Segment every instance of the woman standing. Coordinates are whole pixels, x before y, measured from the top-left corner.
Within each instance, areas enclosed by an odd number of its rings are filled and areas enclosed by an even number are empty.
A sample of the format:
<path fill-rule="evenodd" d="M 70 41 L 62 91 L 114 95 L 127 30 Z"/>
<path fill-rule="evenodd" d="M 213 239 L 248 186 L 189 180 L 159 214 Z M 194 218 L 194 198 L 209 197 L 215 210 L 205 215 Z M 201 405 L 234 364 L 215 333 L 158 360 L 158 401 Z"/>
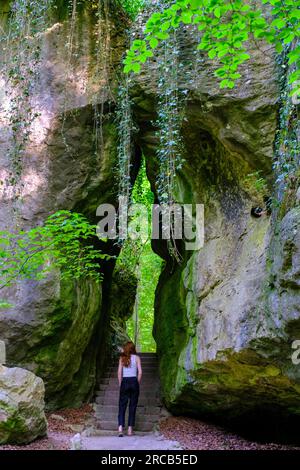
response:
<path fill-rule="evenodd" d="M 119 427 L 119 437 L 123 437 L 123 429 L 125 425 L 125 415 L 128 402 L 129 400 L 128 434 L 130 437 L 133 433 L 133 427 L 135 424 L 135 417 L 139 394 L 139 387 L 142 376 L 141 360 L 137 355 L 135 346 L 133 342 L 128 342 L 123 346 L 123 351 L 119 359 L 118 378 L 120 388 L 118 421 Z"/>

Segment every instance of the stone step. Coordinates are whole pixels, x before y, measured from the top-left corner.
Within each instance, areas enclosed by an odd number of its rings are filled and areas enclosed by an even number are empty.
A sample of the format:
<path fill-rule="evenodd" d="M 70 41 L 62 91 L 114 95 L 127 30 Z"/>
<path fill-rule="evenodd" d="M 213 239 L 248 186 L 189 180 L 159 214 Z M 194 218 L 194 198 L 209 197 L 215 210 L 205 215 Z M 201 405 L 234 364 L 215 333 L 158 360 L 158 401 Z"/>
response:
<path fill-rule="evenodd" d="M 150 398 L 152 397 L 150 396 L 159 396 L 160 389 L 159 385 L 155 384 L 151 385 L 153 386 L 149 386 L 141 385 L 140 390 L 140 392 L 139 397 L 146 396 Z M 120 389 L 118 385 L 111 385 L 108 387 L 104 385 L 98 389 L 96 393 L 96 397 L 101 396 L 106 392 L 108 393 L 112 393 L 117 394 L 119 395 Z"/>
<path fill-rule="evenodd" d="M 101 396 L 97 396 L 95 401 L 97 405 L 108 405 L 117 406 L 118 404 L 119 399 L 119 395 L 114 395 L 112 398 L 111 394 L 107 394 L 109 395 Z M 154 396 L 151 397 L 151 400 L 148 396 L 146 397 L 141 396 L 139 399 L 139 404 L 145 406 L 160 406 L 161 402 L 159 398 Z"/>
<path fill-rule="evenodd" d="M 141 364 L 142 366 L 142 368 L 158 368 L 159 366 L 158 362 L 157 361 L 147 360 L 142 360 Z M 106 370 L 113 369 L 117 369 L 118 367 L 118 363 L 113 363 L 108 365 L 107 364 Z"/>
<path fill-rule="evenodd" d="M 113 383 L 108 385 L 106 384 L 100 385 L 96 394 L 97 395 L 104 391 L 115 392 L 119 391 L 120 388 L 118 383 Z M 140 394 L 143 392 L 155 392 L 159 390 L 159 384 L 157 383 L 152 383 L 145 384 L 147 383 L 142 383 L 140 386 Z"/>
<path fill-rule="evenodd" d="M 155 352 L 138 352 L 136 353 L 140 356 L 147 357 L 156 357 L 157 359 L 157 353 Z"/>
<path fill-rule="evenodd" d="M 160 413 L 148 415 L 143 415 L 139 417 L 141 413 L 140 414 L 137 410 L 136 422 L 137 424 L 142 423 L 145 421 L 155 423 L 159 420 L 160 416 Z M 118 413 L 102 413 L 96 412 L 95 415 L 97 419 L 101 422 L 102 421 L 116 421 L 118 417 Z"/>
<path fill-rule="evenodd" d="M 150 359 L 141 359 L 142 367 L 158 367 L 159 365 L 158 361 Z M 120 362 L 115 362 L 113 363 L 107 364 L 107 369 L 112 368 L 117 368 L 119 363 Z"/>
<path fill-rule="evenodd" d="M 159 375 L 157 370 L 148 370 L 144 371 L 143 369 L 142 378 L 145 379 L 152 380 L 154 379 L 159 380 Z M 105 373 L 102 378 L 103 379 L 113 379 L 118 380 L 117 370 L 116 370 L 109 373 Z"/>
<path fill-rule="evenodd" d="M 155 355 L 148 355 L 138 354 L 138 355 L 141 359 L 143 361 L 151 361 L 158 362 L 158 357 Z"/>
<path fill-rule="evenodd" d="M 113 405 L 115 406 L 119 404 L 119 394 L 114 391 L 107 393 L 105 391 L 102 395 L 98 395 L 96 398 L 96 404 L 100 404 L 100 405 L 104 404 Z M 145 406 L 145 405 L 152 406 L 160 406 L 161 402 L 160 399 L 159 394 L 152 393 L 151 395 L 147 394 L 140 394 L 138 402 L 140 403 L 138 404 Z"/>
<path fill-rule="evenodd" d="M 157 358 L 143 357 L 141 357 L 142 366 L 143 364 L 148 365 L 158 365 L 159 362 L 158 362 Z M 118 366 L 119 360 L 119 359 L 116 361 L 114 361 L 107 364 L 108 366 L 109 367 L 113 367 Z"/>
<path fill-rule="evenodd" d="M 159 388 L 159 384 L 158 380 L 151 380 L 145 381 L 147 380 L 142 380 L 142 382 L 140 385 L 140 392 L 142 392 L 142 390 L 151 392 L 151 390 L 158 390 Z M 112 379 L 107 383 L 101 384 L 100 384 L 97 392 L 96 393 L 100 392 L 104 390 L 115 390 L 115 391 L 120 389 L 120 386 L 118 380 Z"/>
<path fill-rule="evenodd" d="M 143 378 L 153 379 L 158 380 L 158 375 L 157 371 L 144 371 L 142 375 L 143 375 Z M 102 377 L 106 379 L 108 378 L 112 378 L 117 377 L 117 373 L 115 370 L 112 374 L 108 373 L 107 373 Z"/>
<path fill-rule="evenodd" d="M 142 371 L 146 373 L 155 372 L 157 375 L 158 373 L 158 368 L 157 366 L 153 364 L 154 365 L 150 364 L 152 365 L 142 365 Z M 118 366 L 114 367 L 110 367 L 106 368 L 105 373 L 106 374 L 111 374 L 115 372 L 116 374 L 118 371 Z"/>
<path fill-rule="evenodd" d="M 152 414 L 160 414 L 162 407 L 163 406 L 152 406 L 142 405 L 138 404 L 137 409 L 137 413 L 141 413 L 145 415 Z M 95 409 L 96 413 L 106 412 L 109 413 L 118 413 L 118 405 L 111 405 L 107 404 L 105 405 L 96 405 Z"/>
<path fill-rule="evenodd" d="M 106 395 L 110 395 L 112 398 L 115 397 L 119 398 L 119 388 L 117 389 L 112 389 L 106 388 L 103 390 L 98 390 L 96 393 L 96 397 L 102 397 Z M 139 397 L 151 398 L 152 397 L 159 397 L 159 391 L 158 389 L 154 390 L 141 387 Z"/>
<path fill-rule="evenodd" d="M 99 428 L 103 430 L 115 430 L 118 428 L 118 424 L 116 420 L 112 421 L 103 421 L 99 422 Z M 149 432 L 153 430 L 154 426 L 155 425 L 151 422 L 146 422 L 142 423 L 136 424 L 135 429 L 136 431 L 140 431 L 144 432 L 147 431 Z"/>
<path fill-rule="evenodd" d="M 117 429 L 115 428 L 112 430 L 107 430 L 97 429 L 93 429 L 93 432 L 91 436 L 117 436 L 118 434 L 119 433 L 115 430 Z M 151 434 L 152 430 L 150 431 L 137 431 L 135 428 L 134 433 L 137 436 L 146 436 L 150 434 Z"/>
<path fill-rule="evenodd" d="M 148 382 L 152 381 L 159 382 L 159 378 L 157 373 L 143 373 L 142 377 L 142 381 L 146 381 Z M 116 373 L 113 373 L 115 374 L 105 376 L 104 375 L 100 381 L 101 383 L 104 379 L 107 382 L 111 381 L 115 381 L 118 382 L 118 378 Z"/>
<path fill-rule="evenodd" d="M 118 383 L 118 379 L 116 375 L 105 378 L 102 378 L 99 383 L 102 385 L 114 383 Z M 145 376 L 145 374 L 142 378 L 142 383 L 152 383 L 154 382 L 159 383 L 159 380 L 157 376 L 153 377 L 154 376 Z"/>

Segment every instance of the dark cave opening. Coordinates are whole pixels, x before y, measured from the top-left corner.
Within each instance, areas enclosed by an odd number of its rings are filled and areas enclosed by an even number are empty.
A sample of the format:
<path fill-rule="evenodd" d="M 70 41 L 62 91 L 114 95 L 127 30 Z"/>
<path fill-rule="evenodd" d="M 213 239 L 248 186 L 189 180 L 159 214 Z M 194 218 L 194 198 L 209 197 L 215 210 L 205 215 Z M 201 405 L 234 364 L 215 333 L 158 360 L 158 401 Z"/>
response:
<path fill-rule="evenodd" d="M 299 432 L 300 420 L 300 416 L 296 414 L 287 414 L 287 411 L 278 406 L 271 404 L 265 404 L 248 411 L 238 417 L 232 418 L 224 423 L 229 430 L 238 434 L 243 438 L 265 444 L 271 443 L 300 446 L 300 436 Z"/>

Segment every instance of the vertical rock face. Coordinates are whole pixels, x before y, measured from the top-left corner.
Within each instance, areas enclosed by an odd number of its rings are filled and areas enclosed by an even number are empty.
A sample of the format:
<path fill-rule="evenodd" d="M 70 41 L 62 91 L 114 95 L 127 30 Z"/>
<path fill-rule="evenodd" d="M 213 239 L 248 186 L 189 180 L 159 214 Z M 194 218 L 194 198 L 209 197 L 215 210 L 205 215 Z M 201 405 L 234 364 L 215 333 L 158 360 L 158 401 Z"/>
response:
<path fill-rule="evenodd" d="M 185 412 L 231 418 L 260 407 L 267 409 L 270 404 L 288 414 L 300 413 L 300 369 L 291 362 L 291 343 L 299 334 L 299 206 L 295 207 L 279 222 L 266 215 L 258 219 L 251 217 L 251 208 L 258 204 L 258 194 L 247 183 L 247 175 L 257 172 L 266 180 L 265 196 L 272 193 L 272 161 L 279 101 L 278 72 L 272 52 L 251 46 L 251 59 L 242 70 L 242 77 L 233 90 L 221 90 L 213 73 L 215 63 L 205 58 L 191 63 L 195 46 L 193 32 L 187 28 L 176 36 L 180 46 L 179 61 L 183 64 L 179 78 L 179 87 L 188 91 L 182 128 L 184 165 L 177 173 L 175 200 L 181 203 L 205 204 L 205 246 L 197 251 L 184 251 L 182 264 L 178 265 L 169 262 L 161 276 L 156 295 L 155 338 L 157 343 L 164 398 L 168 407 L 176 413 Z M 155 154 L 158 144 L 157 135 L 151 123 L 158 113 L 157 103 L 160 91 L 156 84 L 159 71 L 157 60 L 145 66 L 141 75 L 135 78 L 131 90 L 136 120 L 141 128 L 136 141 L 145 154 L 148 162 L 148 175 L 156 189 L 157 161 Z M 158 253 L 165 253 L 164 247 L 155 245 Z M 196 65 L 191 73 L 186 65 L 192 63 Z"/>
<path fill-rule="evenodd" d="M 41 49 L 35 64 L 35 72 L 30 83 L 29 99 L 24 96 L 24 109 L 17 111 L 23 120 L 29 119 L 30 137 L 16 172 L 16 162 L 12 161 L 13 137 L 11 131 L 11 121 L 14 116 L 14 94 L 16 87 L 8 78 L 11 65 L 8 60 L 2 69 L 0 81 L 3 99 L 0 105 L 0 120 L 1 228 L 10 230 L 27 229 L 42 223 L 49 214 L 61 209 L 74 210 L 85 214 L 91 221 L 95 221 L 96 208 L 102 202 L 115 202 L 114 172 L 116 161 L 116 132 L 113 113 L 114 103 L 115 74 L 124 48 L 124 31 L 126 20 L 113 1 L 106 1 L 98 12 L 95 6 L 99 2 L 85 2 L 72 21 L 63 7 L 57 10 L 57 17 L 52 19 L 47 30 L 33 39 L 32 50 L 39 45 Z M 94 384 L 96 356 L 106 336 L 105 321 L 101 314 L 102 286 L 89 281 L 61 283 L 59 273 L 54 272 L 48 279 L 38 283 L 31 281 L 19 283 L 5 292 L 5 299 L 13 303 L 13 308 L 0 312 L 0 338 L 6 342 L 8 364 L 25 366 L 45 379 L 48 406 L 65 406 L 77 404 L 87 397 Z M 26 106 L 30 106 L 31 118 L 24 110 Z M 26 79 L 30 62 L 23 71 Z M 7 50 L 2 53 L 7 56 Z"/>

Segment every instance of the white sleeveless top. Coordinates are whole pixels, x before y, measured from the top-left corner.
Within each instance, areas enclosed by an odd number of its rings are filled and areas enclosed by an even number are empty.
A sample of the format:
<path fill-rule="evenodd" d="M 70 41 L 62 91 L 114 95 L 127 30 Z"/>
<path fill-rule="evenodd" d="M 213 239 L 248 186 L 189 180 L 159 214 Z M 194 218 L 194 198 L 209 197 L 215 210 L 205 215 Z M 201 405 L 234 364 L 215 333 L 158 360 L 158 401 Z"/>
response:
<path fill-rule="evenodd" d="M 136 355 L 132 355 L 131 354 L 129 367 L 127 367 L 123 366 L 123 377 L 137 377 L 137 366 Z"/>

